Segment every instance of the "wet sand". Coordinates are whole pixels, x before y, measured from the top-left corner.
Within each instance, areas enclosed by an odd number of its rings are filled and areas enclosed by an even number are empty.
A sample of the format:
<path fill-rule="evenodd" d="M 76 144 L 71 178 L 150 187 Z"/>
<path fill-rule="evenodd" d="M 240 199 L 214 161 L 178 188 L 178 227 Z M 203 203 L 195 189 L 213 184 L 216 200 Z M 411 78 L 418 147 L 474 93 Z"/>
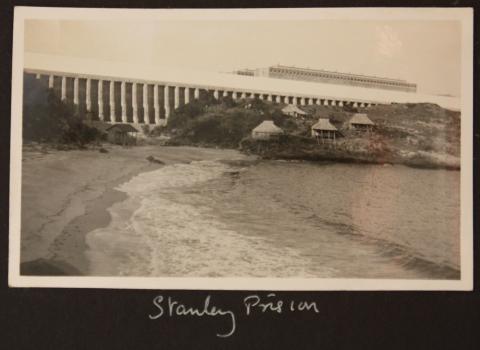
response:
<path fill-rule="evenodd" d="M 190 147 L 173 147 L 145 146 L 130 148 L 107 146 L 108 153 L 101 153 L 97 150 L 83 150 L 65 151 L 49 150 L 45 152 L 35 147 L 27 146 L 23 150 L 22 173 L 21 275 L 89 275 L 89 265 L 85 254 L 86 246 L 85 235 L 96 228 L 108 226 L 111 217 L 107 209 L 113 204 L 126 198 L 125 194 L 115 189 L 120 184 L 142 172 L 154 170 L 163 165 L 147 161 L 147 157 L 152 156 L 166 164 L 183 163 L 200 160 L 226 159 L 239 153 L 232 150 L 205 149 Z"/>

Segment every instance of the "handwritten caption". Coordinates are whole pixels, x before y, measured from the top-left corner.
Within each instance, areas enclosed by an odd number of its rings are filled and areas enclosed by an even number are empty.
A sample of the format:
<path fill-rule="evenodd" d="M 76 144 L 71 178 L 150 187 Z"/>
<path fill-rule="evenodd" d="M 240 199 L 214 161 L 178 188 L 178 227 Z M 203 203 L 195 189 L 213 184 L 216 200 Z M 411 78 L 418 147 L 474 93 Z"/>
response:
<path fill-rule="evenodd" d="M 217 317 L 225 319 L 225 328 L 216 333 L 216 336 L 224 338 L 232 336 L 235 332 L 237 328 L 237 315 L 232 309 L 225 309 L 215 306 L 210 295 L 205 298 L 203 303 L 200 307 L 196 306 L 187 305 L 171 296 L 166 297 L 159 295 L 153 299 L 153 310 L 148 316 L 150 320 L 157 320 L 163 318 L 186 317 L 196 317 L 200 318 Z M 279 297 L 274 293 L 270 293 L 265 296 L 253 294 L 243 298 L 241 309 L 243 314 L 247 316 L 253 316 L 260 313 L 272 313 L 279 314 L 301 312 L 319 313 L 318 307 L 315 301 L 309 301 L 285 300 Z"/>

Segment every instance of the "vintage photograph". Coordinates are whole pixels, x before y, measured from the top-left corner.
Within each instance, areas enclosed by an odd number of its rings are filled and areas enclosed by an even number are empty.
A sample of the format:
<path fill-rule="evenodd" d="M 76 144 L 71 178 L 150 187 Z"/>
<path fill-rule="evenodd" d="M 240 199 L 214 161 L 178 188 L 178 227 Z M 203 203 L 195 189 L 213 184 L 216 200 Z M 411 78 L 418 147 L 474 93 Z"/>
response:
<path fill-rule="evenodd" d="M 13 102 L 12 107 L 12 173 L 10 251 L 10 285 L 17 286 L 109 287 L 136 288 L 187 288 L 254 289 L 453 289 L 472 288 L 471 176 L 471 131 L 464 127 L 472 124 L 472 13 L 461 9 L 323 9 L 144 11 L 40 9 L 17 8 L 15 15 Z"/>

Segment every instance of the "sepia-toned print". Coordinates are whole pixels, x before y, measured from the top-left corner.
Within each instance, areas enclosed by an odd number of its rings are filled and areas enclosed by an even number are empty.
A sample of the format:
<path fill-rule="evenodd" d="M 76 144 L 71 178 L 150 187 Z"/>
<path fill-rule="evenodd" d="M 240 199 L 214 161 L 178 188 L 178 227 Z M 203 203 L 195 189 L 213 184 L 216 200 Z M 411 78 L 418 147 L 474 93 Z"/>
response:
<path fill-rule="evenodd" d="M 48 16 L 41 9 L 16 9 L 12 127 L 12 162 L 10 284 L 16 286 L 151 288 L 288 289 L 470 289 L 472 276 L 471 187 L 471 131 L 464 128 L 472 122 L 471 49 L 471 14 L 468 10 L 382 9 L 238 10 L 157 11 L 139 12 L 54 9 Z"/>

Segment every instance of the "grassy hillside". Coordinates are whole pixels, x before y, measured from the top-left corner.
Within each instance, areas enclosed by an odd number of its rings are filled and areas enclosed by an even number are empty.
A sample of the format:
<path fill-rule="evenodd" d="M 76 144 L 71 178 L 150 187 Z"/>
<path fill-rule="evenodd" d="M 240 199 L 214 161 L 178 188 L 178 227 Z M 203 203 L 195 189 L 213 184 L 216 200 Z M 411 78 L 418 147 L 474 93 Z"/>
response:
<path fill-rule="evenodd" d="M 217 101 L 211 98 L 206 98 L 182 107 L 174 112 L 167 129 L 159 130 L 171 134 L 170 144 L 182 144 L 229 148 L 239 148 L 245 152 L 256 154 L 268 158 L 326 160 L 384 163 L 401 163 L 413 166 L 459 168 L 460 142 L 460 113 L 449 111 L 432 104 L 400 104 L 377 106 L 358 111 L 367 113 L 370 119 L 378 125 L 371 135 L 348 130 L 344 123 L 357 111 L 349 107 L 307 106 L 301 107 L 310 114 L 305 118 L 294 118 L 282 114 L 281 109 L 286 105 L 251 99 L 237 101 L 227 98 Z M 339 129 L 343 136 L 337 140 L 336 146 L 320 145 L 310 137 L 311 127 L 320 118 L 328 118 Z M 269 119 L 286 132 L 285 136 L 276 141 L 261 141 L 250 139 L 251 130 L 263 121 Z"/>

